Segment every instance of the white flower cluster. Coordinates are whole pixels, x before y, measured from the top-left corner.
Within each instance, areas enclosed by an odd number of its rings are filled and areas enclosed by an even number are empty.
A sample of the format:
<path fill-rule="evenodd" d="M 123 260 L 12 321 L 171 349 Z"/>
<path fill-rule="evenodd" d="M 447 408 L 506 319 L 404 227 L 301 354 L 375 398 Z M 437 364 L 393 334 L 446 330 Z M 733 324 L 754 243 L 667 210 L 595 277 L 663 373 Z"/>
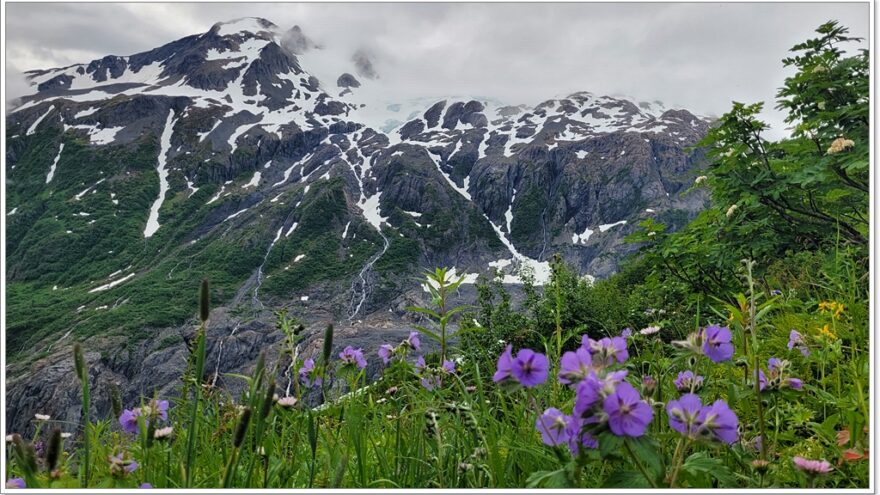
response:
<path fill-rule="evenodd" d="M 829 155 L 838 153 L 854 147 L 854 141 L 852 140 L 841 137 L 839 137 L 832 142 L 826 153 Z"/>

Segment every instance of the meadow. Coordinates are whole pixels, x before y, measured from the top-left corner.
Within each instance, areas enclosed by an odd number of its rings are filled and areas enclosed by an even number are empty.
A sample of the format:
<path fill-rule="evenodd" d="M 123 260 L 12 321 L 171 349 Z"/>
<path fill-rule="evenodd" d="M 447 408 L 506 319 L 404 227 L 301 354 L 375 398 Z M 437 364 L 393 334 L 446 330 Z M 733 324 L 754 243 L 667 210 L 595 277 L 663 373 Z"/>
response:
<path fill-rule="evenodd" d="M 425 273 L 430 300 L 410 310 L 424 319 L 403 342 L 388 342 L 374 355 L 334 342 L 332 324 L 325 329 L 321 355 L 300 355 L 301 324 L 281 311 L 276 324 L 287 335 L 279 362 L 258 361 L 252 376 L 236 376 L 248 386 L 241 398 L 204 385 L 205 337 L 210 330 L 210 284 L 203 280 L 198 304 L 191 305 L 201 320 L 179 397 L 145 397 L 137 404 L 123 404 L 115 397 L 110 417 L 85 417 L 75 431 L 42 415 L 35 417 L 33 435 L 8 434 L 6 488 L 233 488 L 378 488 L 868 488 L 869 479 L 870 358 L 868 210 L 868 52 L 846 53 L 847 30 L 832 21 L 819 27 L 817 37 L 796 46 L 783 64 L 794 70 L 779 91 L 777 106 L 788 112 L 793 134 L 775 143 L 764 138 L 759 105 L 734 104 L 700 145 L 707 150 L 709 165 L 692 187 L 710 189 L 713 204 L 684 228 L 671 233 L 659 222 L 646 220 L 629 240 L 642 246 L 617 275 L 593 283 L 556 256 L 551 281 L 540 289 L 524 278 L 525 301 L 515 307 L 499 279 L 481 278 L 474 306 L 449 306 L 460 281 L 441 268 Z M 91 411 L 88 365 L 80 342 L 72 348 L 84 411 Z M 367 361 L 382 361 L 382 376 L 370 382 L 364 373 Z"/>

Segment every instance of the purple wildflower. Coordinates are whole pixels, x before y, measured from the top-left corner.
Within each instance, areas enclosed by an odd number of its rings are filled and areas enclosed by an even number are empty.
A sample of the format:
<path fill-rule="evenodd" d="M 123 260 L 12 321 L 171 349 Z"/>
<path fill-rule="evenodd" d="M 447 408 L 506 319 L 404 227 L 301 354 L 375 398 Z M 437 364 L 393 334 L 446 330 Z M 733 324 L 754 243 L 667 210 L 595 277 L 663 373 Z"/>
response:
<path fill-rule="evenodd" d="M 576 390 L 576 395 L 574 409 L 574 413 L 577 417 L 581 417 L 595 404 L 600 400 L 600 391 L 603 387 L 603 383 L 598 378 L 594 372 L 591 372 L 587 378 L 578 383 Z"/>
<path fill-rule="evenodd" d="M 632 329 L 627 327 L 622 330 L 620 334 L 620 337 L 625 339 L 630 337 L 632 334 Z"/>
<path fill-rule="evenodd" d="M 415 368 L 419 371 L 420 371 L 426 368 L 426 362 L 424 358 L 424 356 L 419 356 L 415 364 Z"/>
<path fill-rule="evenodd" d="M 122 413 L 119 418 L 119 422 L 124 432 L 132 434 L 136 434 L 138 431 L 138 423 L 137 418 L 139 414 L 135 412 L 136 410 L 125 409 Z"/>
<path fill-rule="evenodd" d="M 691 370 L 685 370 L 687 371 L 680 372 L 674 382 L 674 384 L 680 392 L 692 392 L 701 388 L 704 380 L 704 376 L 695 375 Z"/>
<path fill-rule="evenodd" d="M 716 363 L 728 360 L 733 356 L 734 348 L 731 342 L 731 333 L 729 328 L 712 325 L 705 328 L 703 338 L 704 336 L 702 349 L 704 354 Z"/>
<path fill-rule="evenodd" d="M 608 423 L 611 430 L 615 435 L 637 437 L 643 435 L 646 428 L 653 418 L 653 411 L 649 405 L 641 400 L 637 391 L 628 382 L 621 382 L 614 393 L 606 397 L 603 403 L 603 410 L 608 416 Z"/>
<path fill-rule="evenodd" d="M 418 351 L 420 350 L 420 340 L 419 333 L 415 331 L 411 331 L 408 337 L 404 342 L 413 350 Z"/>
<path fill-rule="evenodd" d="M 420 381 L 421 385 L 426 389 L 430 391 L 441 387 L 441 380 L 439 376 L 433 375 L 429 375 L 421 378 Z"/>
<path fill-rule="evenodd" d="M 700 398 L 694 394 L 689 393 L 681 396 L 678 400 L 670 400 L 667 404 L 666 408 L 669 421 L 670 427 L 683 435 L 693 438 L 696 433 L 698 428 L 697 419 L 703 407 Z"/>
<path fill-rule="evenodd" d="M 786 378 L 783 383 L 790 388 L 791 388 L 795 390 L 801 390 L 803 385 L 803 383 L 801 379 L 795 378 Z"/>
<path fill-rule="evenodd" d="M 736 442 L 738 435 L 738 419 L 736 415 L 723 400 L 717 400 L 710 406 L 703 407 L 698 418 L 700 425 L 699 433 L 702 435 L 710 435 L 722 442 L 729 444 Z"/>
<path fill-rule="evenodd" d="M 152 489 L 155 487 L 149 483 L 143 483 L 138 487 L 141 489 Z"/>
<path fill-rule="evenodd" d="M 583 431 L 583 427 L 586 423 L 584 419 L 569 415 L 566 427 L 566 432 L 568 436 L 568 445 L 572 455 L 576 456 L 580 452 L 580 448 L 583 447 L 594 449 L 598 448 L 598 441 L 593 437 L 591 433 L 587 431 Z"/>
<path fill-rule="evenodd" d="M 442 370 L 446 372 L 446 373 L 453 374 L 456 372 L 456 368 L 454 362 L 453 362 L 449 360 L 444 360 L 442 366 Z"/>
<path fill-rule="evenodd" d="M 619 363 L 625 362 L 629 356 L 628 354 L 626 340 L 618 336 L 610 338 L 603 338 L 596 342 L 585 335 L 582 339 L 583 344 L 589 349 L 594 359 L 604 366 L 609 366 L 613 364 L 615 360 Z"/>
<path fill-rule="evenodd" d="M 530 349 L 521 349 L 512 363 L 511 369 L 511 373 L 518 382 L 525 387 L 530 388 L 541 384 L 546 381 L 548 374 L 549 363 L 547 358 L 544 354 L 536 353 Z"/>
<path fill-rule="evenodd" d="M 759 383 L 759 390 L 763 392 L 766 387 L 767 383 L 767 378 L 763 370 L 759 369 L 757 370 L 756 371 L 757 379 Z"/>
<path fill-rule="evenodd" d="M 822 475 L 830 473 L 833 469 L 830 463 L 824 460 L 811 460 L 798 456 L 794 456 L 793 461 L 796 468 L 812 476 L 818 475 L 822 474 Z"/>
<path fill-rule="evenodd" d="M 548 408 L 536 421 L 536 429 L 541 433 L 544 444 L 551 446 L 556 446 L 568 442 L 569 438 L 569 433 L 567 427 L 569 418 L 556 408 Z"/>
<path fill-rule="evenodd" d="M 394 347 L 389 344 L 381 344 L 378 350 L 378 354 L 381 359 L 385 365 L 389 364 L 393 355 L 394 351 Z"/>
<path fill-rule="evenodd" d="M 366 368 L 367 364 L 361 348 L 355 349 L 351 346 L 346 346 L 339 355 L 340 360 L 342 361 L 344 366 L 354 365 L 361 369 Z"/>
<path fill-rule="evenodd" d="M 576 384 L 586 378 L 592 370 L 592 361 L 590 352 L 586 349 L 581 347 L 574 351 L 569 351 L 563 354 L 560 361 L 560 370 L 558 376 L 560 383 L 572 385 Z"/>
<path fill-rule="evenodd" d="M 512 377 L 512 367 L 513 363 L 512 350 L 512 346 L 509 344 L 499 358 L 497 364 L 497 369 L 493 377 L 493 381 L 497 383 L 508 380 Z"/>
<path fill-rule="evenodd" d="M 299 370 L 300 380 L 307 388 L 319 387 L 323 384 L 323 379 L 319 374 L 314 359 L 310 358 L 304 361 L 302 366 Z"/>
<path fill-rule="evenodd" d="M 22 489 L 26 488 L 26 484 L 23 478 L 13 478 L 7 480 L 5 484 L 6 488 L 15 489 Z"/>
<path fill-rule="evenodd" d="M 796 347 L 801 353 L 804 357 L 808 357 L 810 353 L 803 335 L 796 330 L 791 330 L 789 336 L 788 349 L 791 350 Z"/>

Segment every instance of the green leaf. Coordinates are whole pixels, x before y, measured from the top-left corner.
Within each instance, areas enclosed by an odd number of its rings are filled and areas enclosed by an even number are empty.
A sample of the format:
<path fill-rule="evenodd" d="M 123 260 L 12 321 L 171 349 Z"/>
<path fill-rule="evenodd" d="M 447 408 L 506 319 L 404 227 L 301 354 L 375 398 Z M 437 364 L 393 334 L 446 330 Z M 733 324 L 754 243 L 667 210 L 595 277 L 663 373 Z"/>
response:
<path fill-rule="evenodd" d="M 650 488 L 649 483 L 639 471 L 622 470 L 618 470 L 611 473 L 605 480 L 602 485 L 604 488 Z"/>
<path fill-rule="evenodd" d="M 568 470 L 564 468 L 554 471 L 538 471 L 533 473 L 527 478 L 526 488 L 571 488 L 573 484 L 570 479 Z"/>

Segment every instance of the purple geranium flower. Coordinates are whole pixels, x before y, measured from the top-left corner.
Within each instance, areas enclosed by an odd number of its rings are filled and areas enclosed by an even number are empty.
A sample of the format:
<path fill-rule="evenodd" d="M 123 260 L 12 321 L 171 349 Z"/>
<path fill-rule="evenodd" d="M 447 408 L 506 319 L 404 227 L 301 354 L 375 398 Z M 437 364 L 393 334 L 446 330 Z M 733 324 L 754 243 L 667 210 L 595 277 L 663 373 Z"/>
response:
<path fill-rule="evenodd" d="M 703 345 L 702 349 L 704 354 L 716 363 L 728 360 L 733 356 L 734 348 L 731 342 L 731 333 L 729 328 L 712 325 L 705 328 L 703 336 Z"/>
<path fill-rule="evenodd" d="M 644 375 L 642 378 L 642 392 L 649 395 L 653 393 L 656 388 L 657 384 L 656 379 L 649 375 Z"/>
<path fill-rule="evenodd" d="M 404 342 L 413 350 L 420 351 L 420 340 L 419 333 L 415 331 L 411 331 L 408 337 Z"/>
<path fill-rule="evenodd" d="M 307 388 L 320 387 L 323 382 L 323 378 L 319 374 L 314 359 L 309 358 L 304 361 L 302 366 L 299 370 L 300 380 Z"/>
<path fill-rule="evenodd" d="M 155 487 L 149 483 L 143 483 L 138 487 L 141 489 L 152 489 Z"/>
<path fill-rule="evenodd" d="M 666 408 L 669 421 L 670 427 L 683 435 L 693 438 L 697 431 L 697 419 L 701 412 L 703 407 L 701 400 L 697 395 L 689 393 L 682 396 L 677 400 L 670 400 L 667 404 Z"/>
<path fill-rule="evenodd" d="M 649 405 L 641 400 L 638 392 L 628 382 L 621 382 L 614 393 L 606 397 L 603 403 L 603 410 L 608 416 L 608 423 L 611 430 L 615 435 L 637 437 L 642 435 L 653 417 L 653 411 Z"/>
<path fill-rule="evenodd" d="M 381 344 L 378 350 L 378 354 L 381 359 L 385 365 L 389 364 L 393 355 L 394 351 L 394 347 L 389 344 Z"/>
<path fill-rule="evenodd" d="M 565 384 L 574 385 L 586 378 L 592 370 L 592 361 L 590 352 L 586 349 L 581 347 L 574 351 L 569 351 L 563 354 L 560 361 L 559 382 Z"/>
<path fill-rule="evenodd" d="M 456 370 L 455 363 L 449 360 L 444 360 L 442 364 L 442 370 L 446 372 L 447 373 L 454 374 Z"/>
<path fill-rule="evenodd" d="M 518 382 L 525 387 L 530 388 L 541 384 L 545 382 L 548 375 L 549 363 L 547 358 L 544 354 L 536 353 L 530 349 L 521 349 L 512 363 L 511 368 L 511 373 Z"/>
<path fill-rule="evenodd" d="M 556 408 L 549 408 L 540 416 L 536 419 L 536 429 L 541 433 L 543 442 L 547 445 L 552 446 L 556 446 L 568 442 L 569 438 L 569 433 L 567 427 L 569 418 Z"/>
<path fill-rule="evenodd" d="M 680 392 L 686 392 L 684 391 L 692 392 L 698 390 L 702 385 L 704 380 L 704 376 L 695 375 L 690 369 L 679 373 L 673 383 Z"/>
<path fill-rule="evenodd" d="M 789 378 L 785 379 L 784 384 L 791 388 L 795 390 L 801 390 L 803 385 L 803 383 L 801 379 L 795 378 Z"/>
<path fill-rule="evenodd" d="M 351 346 L 346 346 L 339 355 L 340 360 L 342 361 L 344 366 L 354 365 L 361 369 L 366 368 L 367 364 L 361 348 L 355 349 Z"/>
<path fill-rule="evenodd" d="M 569 416 L 566 428 L 566 432 L 568 436 L 568 445 L 572 455 L 576 456 L 580 452 L 580 448 L 583 447 L 594 449 L 598 448 L 598 441 L 593 437 L 591 433 L 583 430 L 586 421 L 581 418 Z"/>
<path fill-rule="evenodd" d="M 576 395 L 574 409 L 574 416 L 581 417 L 595 404 L 600 400 L 600 392 L 604 385 L 602 381 L 598 379 L 595 372 L 591 372 L 588 377 L 577 384 L 576 389 Z"/>
<path fill-rule="evenodd" d="M 23 478 L 13 478 L 7 480 L 5 484 L 6 488 L 15 489 L 22 489 L 26 488 L 26 484 Z"/>
<path fill-rule="evenodd" d="M 441 380 L 439 376 L 433 375 L 428 375 L 430 376 L 425 376 L 420 379 L 420 382 L 423 387 L 428 390 L 433 390 L 437 388 L 440 388 L 441 384 Z"/>
<path fill-rule="evenodd" d="M 594 360 L 598 360 L 598 364 L 609 366 L 613 364 L 615 360 L 619 363 L 625 362 L 629 356 L 628 354 L 626 340 L 619 336 L 608 338 L 603 338 L 598 341 L 595 341 L 584 335 L 582 341 L 582 346 L 587 347 L 590 351 Z"/>
<path fill-rule="evenodd" d="M 763 370 L 759 369 L 755 371 L 757 372 L 756 373 L 759 384 L 759 390 L 762 391 L 766 388 L 767 382 L 767 378 Z"/>
<path fill-rule="evenodd" d="M 700 425 L 699 435 L 709 435 L 725 443 L 730 444 L 734 443 L 738 437 L 738 419 L 736 415 L 723 400 L 717 400 L 711 406 L 703 407 L 698 418 Z"/>
<path fill-rule="evenodd" d="M 804 357 L 808 357 L 810 355 L 810 351 L 806 345 L 806 341 L 802 334 L 795 330 L 791 330 L 789 336 L 788 349 L 791 350 L 796 347 L 801 353 Z"/>
<path fill-rule="evenodd" d="M 136 434 L 138 431 L 138 425 L 137 418 L 139 414 L 135 412 L 136 410 L 125 409 L 122 413 L 119 418 L 119 422 L 121 427 L 124 432 L 132 434 Z"/>
<path fill-rule="evenodd" d="M 625 339 L 626 338 L 630 337 L 632 334 L 632 329 L 627 327 L 622 330 L 620 334 L 620 337 Z"/>
<path fill-rule="evenodd" d="M 510 379 L 512 376 L 512 366 L 513 362 L 512 351 L 512 346 L 508 345 L 500 356 L 497 363 L 497 369 L 493 377 L 493 381 L 497 383 Z"/>

